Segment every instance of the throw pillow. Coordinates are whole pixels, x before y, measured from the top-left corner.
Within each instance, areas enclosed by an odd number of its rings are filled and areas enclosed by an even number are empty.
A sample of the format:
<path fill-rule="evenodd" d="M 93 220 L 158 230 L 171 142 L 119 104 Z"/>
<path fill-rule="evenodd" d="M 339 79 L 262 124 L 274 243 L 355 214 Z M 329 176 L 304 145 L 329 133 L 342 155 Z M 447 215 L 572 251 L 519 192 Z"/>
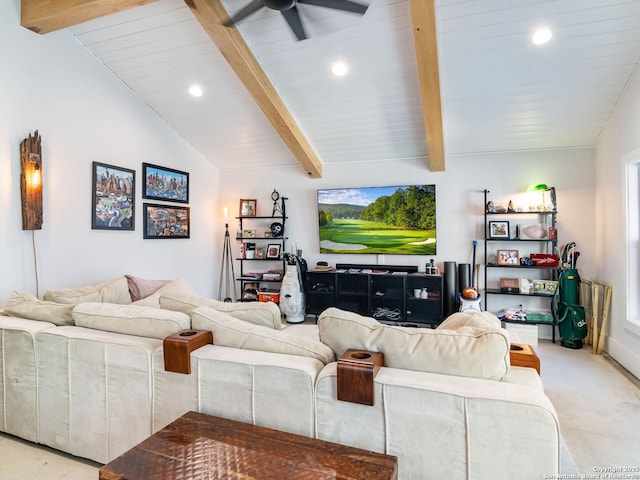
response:
<path fill-rule="evenodd" d="M 396 368 L 460 376 L 500 380 L 509 370 L 509 340 L 505 330 L 498 328 L 464 326 L 455 330 L 414 328 L 384 325 L 374 319 L 331 307 L 326 310 L 319 316 L 318 323 L 321 341 L 330 347 L 338 357 L 350 348 L 384 353 L 384 366 Z"/>
<path fill-rule="evenodd" d="M 456 330 L 462 327 L 495 328 L 501 328 L 501 321 L 496 316 L 489 312 L 469 311 L 464 312 L 458 312 L 454 313 L 445 319 L 437 328 L 437 330 Z"/>
<path fill-rule="evenodd" d="M 250 302 L 230 303 L 206 298 L 182 292 L 170 292 L 161 295 L 159 301 L 161 308 L 171 310 L 180 311 L 189 315 L 199 306 L 207 306 L 219 311 L 224 312 L 233 317 L 244 321 L 278 330 L 282 326 L 280 310 L 276 304 L 271 302 Z"/>
<path fill-rule="evenodd" d="M 127 274 L 125 277 L 127 281 L 131 298 L 133 302 L 143 299 L 156 292 L 160 288 L 169 283 L 169 280 L 149 280 L 136 277 Z"/>
<path fill-rule="evenodd" d="M 77 326 L 112 332 L 138 336 L 162 339 L 183 330 L 190 328 L 190 318 L 184 313 L 131 305 L 124 305 L 104 303 L 87 302 L 75 306 L 72 312 L 72 316 Z"/>
<path fill-rule="evenodd" d="M 50 301 L 58 303 L 75 305 L 84 302 L 96 302 L 100 300 L 100 294 L 97 288 L 92 285 L 83 286 L 75 288 L 55 289 L 48 290 L 44 293 L 43 297 L 45 301 Z"/>
<path fill-rule="evenodd" d="M 97 285 L 96 286 L 99 292 L 99 301 L 105 303 L 126 304 L 130 304 L 132 301 L 128 284 L 128 281 L 125 275 L 114 280 L 110 280 Z"/>
<path fill-rule="evenodd" d="M 73 325 L 72 310 L 75 305 L 69 304 L 60 304 L 55 302 L 39 300 L 36 296 L 29 292 L 25 291 L 14 291 L 8 298 L 4 307 L 4 315 L 27 319 L 49 322 L 59 326 L 64 325 Z"/>
<path fill-rule="evenodd" d="M 174 292 L 179 292 L 192 294 L 194 293 L 189 284 L 183 278 L 177 278 L 170 281 L 163 286 L 159 288 L 152 294 L 133 302 L 134 305 L 160 308 L 159 300 L 162 295 Z"/>
<path fill-rule="evenodd" d="M 284 333 L 278 330 L 258 325 L 254 325 L 245 321 L 237 319 L 226 313 L 217 311 L 209 307 L 202 306 L 195 309 L 192 314 L 192 328 L 203 330 L 212 330 L 214 345 L 226 346 L 235 348 L 293 355 L 315 358 L 325 364 L 334 361 L 334 355 L 330 348 L 320 342 L 303 337 Z"/>

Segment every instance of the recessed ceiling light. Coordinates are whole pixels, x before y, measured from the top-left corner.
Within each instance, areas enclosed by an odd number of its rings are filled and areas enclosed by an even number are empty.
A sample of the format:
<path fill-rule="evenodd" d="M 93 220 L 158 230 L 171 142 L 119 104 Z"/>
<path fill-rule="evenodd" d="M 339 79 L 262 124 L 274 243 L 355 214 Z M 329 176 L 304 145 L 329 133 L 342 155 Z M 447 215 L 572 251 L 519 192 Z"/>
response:
<path fill-rule="evenodd" d="M 201 97 L 203 94 L 202 88 L 200 86 L 196 85 L 192 85 L 189 89 L 189 92 L 192 96 L 197 97 Z"/>
<path fill-rule="evenodd" d="M 343 62 L 334 62 L 331 69 L 332 73 L 337 76 L 343 76 L 348 72 L 348 68 L 346 64 Z"/>
<path fill-rule="evenodd" d="M 550 40 L 552 36 L 552 32 L 547 28 L 541 28 L 536 30 L 531 39 L 533 43 L 537 45 L 541 45 L 546 43 Z"/>

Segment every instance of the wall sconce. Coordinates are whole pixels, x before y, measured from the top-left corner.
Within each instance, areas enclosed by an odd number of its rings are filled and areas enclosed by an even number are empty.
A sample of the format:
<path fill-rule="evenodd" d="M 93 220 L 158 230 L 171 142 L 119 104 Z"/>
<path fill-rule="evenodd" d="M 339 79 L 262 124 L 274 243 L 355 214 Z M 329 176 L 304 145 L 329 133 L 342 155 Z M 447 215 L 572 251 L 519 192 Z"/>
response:
<path fill-rule="evenodd" d="M 42 169 L 41 138 L 36 130 L 33 136 L 29 133 L 29 137 L 23 140 L 20 145 L 21 157 L 21 192 L 22 226 L 22 230 L 37 230 L 42 229 L 43 219 L 42 180 Z"/>
<path fill-rule="evenodd" d="M 528 192 L 538 191 L 542 191 L 542 207 L 543 211 L 547 211 L 545 192 L 550 191 L 551 211 L 556 211 L 556 194 L 555 187 L 549 187 L 545 184 L 532 184 L 527 189 Z"/>

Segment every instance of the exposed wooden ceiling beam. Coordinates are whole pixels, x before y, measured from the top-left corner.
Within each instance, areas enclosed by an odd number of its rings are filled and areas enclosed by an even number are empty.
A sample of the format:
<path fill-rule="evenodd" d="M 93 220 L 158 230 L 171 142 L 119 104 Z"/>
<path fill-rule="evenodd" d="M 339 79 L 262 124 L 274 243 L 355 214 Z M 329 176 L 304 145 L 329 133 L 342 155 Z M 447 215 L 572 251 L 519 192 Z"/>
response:
<path fill-rule="evenodd" d="M 445 171 L 445 154 L 443 132 L 440 85 L 435 12 L 434 0 L 409 0 L 410 7 L 421 94 L 424 121 L 426 133 L 430 167 L 431 171 Z"/>
<path fill-rule="evenodd" d="M 221 25 L 229 19 L 227 12 L 218 0 L 184 0 L 202 26 L 221 52 L 294 155 L 310 178 L 322 178 L 322 163 L 311 146 L 269 79 L 240 34 L 235 27 L 226 27 Z"/>
<path fill-rule="evenodd" d="M 21 0 L 21 25 L 37 33 L 43 34 L 68 27 L 110 14 L 157 1 L 157 0 L 54 0 Z"/>

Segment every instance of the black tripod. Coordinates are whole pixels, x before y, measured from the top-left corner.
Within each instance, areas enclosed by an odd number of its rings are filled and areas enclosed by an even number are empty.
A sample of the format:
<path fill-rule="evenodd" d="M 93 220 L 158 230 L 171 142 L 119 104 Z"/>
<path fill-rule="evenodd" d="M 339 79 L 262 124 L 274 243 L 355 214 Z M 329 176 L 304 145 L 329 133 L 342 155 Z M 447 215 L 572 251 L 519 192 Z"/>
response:
<path fill-rule="evenodd" d="M 225 224 L 225 233 L 221 265 L 218 296 L 218 299 L 227 302 L 233 302 L 238 298 L 237 293 L 232 255 L 231 252 L 231 243 L 228 228 L 228 224 Z M 233 298 L 231 295 L 231 288 L 233 288 Z"/>

